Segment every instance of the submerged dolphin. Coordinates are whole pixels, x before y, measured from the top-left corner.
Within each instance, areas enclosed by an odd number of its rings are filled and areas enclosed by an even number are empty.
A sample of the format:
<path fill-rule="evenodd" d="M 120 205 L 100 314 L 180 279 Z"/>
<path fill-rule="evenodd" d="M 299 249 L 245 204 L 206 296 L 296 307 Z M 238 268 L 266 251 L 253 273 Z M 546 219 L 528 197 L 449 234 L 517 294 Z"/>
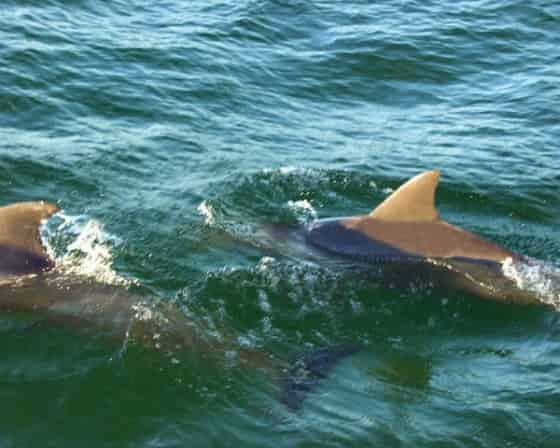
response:
<path fill-rule="evenodd" d="M 515 262 L 523 261 L 524 257 L 470 232 L 453 225 L 441 219 L 435 205 L 435 197 L 440 175 L 439 171 L 428 171 L 414 177 L 402 185 L 370 213 L 366 215 L 318 220 L 305 227 L 289 232 L 279 226 L 268 228 L 274 237 L 298 242 L 315 254 L 327 254 L 383 267 L 382 278 L 389 283 L 405 283 L 409 280 L 426 280 L 430 283 L 467 290 L 483 297 L 506 301 L 526 303 L 537 301 L 534 294 L 520 290 L 512 280 L 504 275 L 502 267 L 505 261 Z"/>

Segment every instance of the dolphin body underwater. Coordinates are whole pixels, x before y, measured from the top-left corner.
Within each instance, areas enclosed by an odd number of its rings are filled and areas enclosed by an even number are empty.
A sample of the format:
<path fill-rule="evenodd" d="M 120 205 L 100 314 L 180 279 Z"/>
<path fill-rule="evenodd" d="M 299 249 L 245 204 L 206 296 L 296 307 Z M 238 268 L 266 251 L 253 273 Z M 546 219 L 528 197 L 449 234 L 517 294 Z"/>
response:
<path fill-rule="evenodd" d="M 315 259 L 344 261 L 344 266 L 358 267 L 373 275 L 376 270 L 371 266 L 381 269 L 376 274 L 381 284 L 406 286 L 417 283 L 469 292 L 483 298 L 512 303 L 535 303 L 539 301 L 535 293 L 519 288 L 515 281 L 505 275 L 503 268 L 504 263 L 523 263 L 528 259 L 481 237 L 442 220 L 435 206 L 435 196 L 440 177 L 439 171 L 428 171 L 415 176 L 403 184 L 369 214 L 360 216 L 320 219 L 303 226 L 268 225 L 265 229 L 266 235 L 276 241 L 285 242 L 290 250 L 302 249 Z"/>

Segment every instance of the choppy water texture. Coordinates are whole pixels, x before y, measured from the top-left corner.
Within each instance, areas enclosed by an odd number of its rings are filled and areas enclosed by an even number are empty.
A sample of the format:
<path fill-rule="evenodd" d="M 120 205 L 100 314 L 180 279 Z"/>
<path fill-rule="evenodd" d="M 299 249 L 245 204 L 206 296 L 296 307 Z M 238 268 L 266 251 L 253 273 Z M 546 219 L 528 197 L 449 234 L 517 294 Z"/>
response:
<path fill-rule="evenodd" d="M 555 447 L 560 444 L 560 312 L 546 307 L 502 305 L 427 287 L 400 289 L 381 287 L 367 275 L 314 264 L 296 254 L 275 254 L 259 243 L 258 226 L 272 222 L 294 223 L 327 216 L 358 214 L 369 210 L 401 182 L 424 169 L 441 168 L 443 175 L 438 204 L 444 218 L 555 267 L 560 259 L 560 7 L 557 1 L 207 1 L 7 0 L 0 9 L 0 203 L 34 199 L 56 200 L 65 213 L 43 231 L 59 260 L 68 269 L 140 295 L 147 305 L 173 300 L 209 339 L 231 340 L 230 351 L 178 350 L 172 354 L 129 341 L 107 341 L 90 328 L 81 331 L 71 326 L 35 325 L 40 318 L 31 313 L 0 314 L 0 447 L 306 446 Z M 359 342 L 365 349 L 339 363 L 296 413 L 278 402 L 278 383 L 266 369 L 254 369 L 236 359 L 236 352 L 249 347 L 283 359 L 313 348 Z M 540 282 L 539 272 L 531 271 L 528 281 Z"/>

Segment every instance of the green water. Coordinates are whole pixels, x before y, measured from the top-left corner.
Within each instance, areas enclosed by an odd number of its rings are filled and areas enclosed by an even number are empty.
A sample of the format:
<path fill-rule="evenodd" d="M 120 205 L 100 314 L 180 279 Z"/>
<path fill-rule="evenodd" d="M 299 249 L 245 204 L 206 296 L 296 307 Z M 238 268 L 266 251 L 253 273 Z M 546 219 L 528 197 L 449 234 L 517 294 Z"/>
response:
<path fill-rule="evenodd" d="M 211 339 L 225 338 L 233 351 L 249 348 L 284 360 L 301 351 L 342 343 L 361 343 L 364 350 L 340 362 L 295 413 L 278 401 L 278 385 L 272 372 L 229 359 L 229 353 L 190 347 L 168 353 L 130 341 L 108 341 L 91 328 L 34 324 L 42 318 L 30 313 L 0 313 L 0 447 L 66 447 L 283 446 L 560 447 L 560 321 L 555 307 L 502 305 L 446 290 L 383 287 L 367 275 L 310 262 L 297 254 L 277 254 L 259 240 L 259 229 L 266 223 L 292 223 L 368 212 L 402 182 L 423 170 L 437 168 L 443 172 L 437 200 L 442 217 L 542 262 L 553 271 L 560 258 L 560 148 L 560 5 L 554 1 L 389 1 L 385 2 L 299 1 L 203 1 L 7 0 L 0 9 L 0 204 L 41 198 L 59 203 L 68 225 L 53 223 L 47 232 L 47 241 L 62 260 L 77 239 L 83 243 L 71 262 L 99 281 L 110 281 L 151 303 L 172 301 Z M 538 271 L 531 278 L 548 303 L 560 304 L 559 285 L 548 284 Z"/>

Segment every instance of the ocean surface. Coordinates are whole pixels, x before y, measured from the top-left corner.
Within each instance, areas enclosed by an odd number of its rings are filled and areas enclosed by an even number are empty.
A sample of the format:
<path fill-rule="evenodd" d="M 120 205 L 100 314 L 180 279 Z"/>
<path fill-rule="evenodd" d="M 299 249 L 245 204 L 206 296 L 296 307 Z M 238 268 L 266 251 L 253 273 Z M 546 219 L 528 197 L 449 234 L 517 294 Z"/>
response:
<path fill-rule="evenodd" d="M 67 325 L 35 312 L 0 312 L 0 447 L 560 447 L 560 281 L 560 171 L 560 4 L 557 0 L 435 1 L 163 0 L 4 0 L 0 9 L 0 205 L 37 198 L 55 202 L 64 210 L 41 229 L 44 240 L 60 265 L 95 288 L 105 284 L 114 294 L 138 296 L 143 305 L 136 318 L 150 321 L 161 307 L 178 311 L 203 342 L 163 348 L 158 341 L 167 324 L 164 318 L 144 339 L 105 337 L 95 325 Z M 437 204 L 443 218 L 539 261 L 510 273 L 522 287 L 536 291 L 544 304 L 527 306 L 496 303 L 429 285 L 387 286 L 363 272 L 315 262 L 296 252 L 277 251 L 260 237 L 270 223 L 297 224 L 320 218 L 367 213 L 409 177 L 428 169 L 442 170 Z M 325 347 L 360 346 L 360 350 L 337 361 L 295 409 L 283 403 L 277 363 L 287 370 L 296 357 Z"/>

